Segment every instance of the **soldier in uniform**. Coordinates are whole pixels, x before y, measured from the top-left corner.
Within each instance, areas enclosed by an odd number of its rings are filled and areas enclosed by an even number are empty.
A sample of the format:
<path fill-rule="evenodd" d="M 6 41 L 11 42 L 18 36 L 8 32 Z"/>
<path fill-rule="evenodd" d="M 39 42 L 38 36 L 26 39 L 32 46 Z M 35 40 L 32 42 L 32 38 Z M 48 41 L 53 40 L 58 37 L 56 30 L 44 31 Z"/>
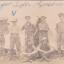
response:
<path fill-rule="evenodd" d="M 31 55 L 33 59 L 37 59 L 42 57 L 42 54 L 44 56 L 44 59 L 48 60 L 47 57 L 45 56 L 45 54 L 42 53 L 44 53 L 50 50 L 49 45 L 48 45 L 48 30 L 49 30 L 48 24 L 47 24 L 45 19 L 47 18 L 45 16 L 42 16 L 41 18 L 39 18 L 37 24 L 36 24 L 36 29 L 34 28 L 33 25 L 29 22 L 28 21 L 30 17 L 25 18 L 27 19 L 27 22 L 24 27 L 22 28 L 25 29 L 25 32 L 26 32 L 26 42 L 25 42 L 26 43 L 26 46 L 27 48 L 26 49 L 28 53 L 29 50 L 30 52 L 34 50 L 34 53 L 32 54 Z M 31 47 L 29 48 L 29 46 Z M 33 43 L 33 44 L 32 44 Z M 30 45 L 31 44 L 31 45 Z M 33 45 L 34 45 L 34 46 Z M 33 46 L 33 47 L 32 46 Z M 43 52 L 44 51 L 44 52 Z"/>
<path fill-rule="evenodd" d="M 47 17 L 43 16 L 40 18 L 39 19 L 36 25 L 37 29 L 37 33 L 35 33 L 39 35 L 36 35 L 38 39 L 38 42 L 40 43 L 35 42 L 39 45 L 41 44 L 40 49 L 43 50 L 48 51 L 50 49 L 48 43 L 49 45 L 48 40 L 48 34 L 49 28 L 47 23 L 46 22 L 46 18 Z"/>
<path fill-rule="evenodd" d="M 1 18 L 0 19 L 0 53 L 3 54 L 5 45 L 5 37 L 4 37 L 8 32 L 8 25 L 9 25 L 7 21 L 7 19 Z"/>
<path fill-rule="evenodd" d="M 59 24 L 58 22 L 56 26 L 57 35 L 58 39 L 57 37 L 57 42 L 58 52 L 61 53 L 62 53 L 62 51 L 64 47 L 64 13 L 61 13 L 57 16 L 59 16 L 60 20 Z"/>
<path fill-rule="evenodd" d="M 46 17 L 45 16 L 41 16 L 40 19 L 39 17 L 36 25 L 36 30 L 34 36 L 35 34 L 34 38 L 34 42 L 35 40 L 34 45 L 37 49 L 38 52 L 37 53 L 39 57 L 41 57 L 48 61 L 47 57 L 44 55 L 48 52 L 52 52 L 50 50 L 48 39 L 48 35 L 49 27 L 47 23 L 46 22 Z M 43 56 L 44 57 L 42 57 L 42 56 Z"/>
<path fill-rule="evenodd" d="M 25 30 L 25 48 L 26 46 L 25 51 L 28 53 L 30 53 L 34 51 L 34 48 L 32 46 L 34 42 L 34 35 L 35 29 L 33 25 L 33 24 L 30 23 L 30 21 L 31 17 L 29 16 L 25 16 L 26 21 L 27 21 L 23 27 L 22 26 L 22 30 Z"/>
<path fill-rule="evenodd" d="M 15 55 L 14 51 L 15 53 L 15 46 L 16 48 L 16 52 L 17 50 L 16 55 L 20 56 L 21 50 L 21 45 L 20 38 L 19 34 L 20 30 L 18 27 L 17 23 L 17 19 L 15 18 L 14 17 L 11 21 L 12 25 L 10 28 L 10 43 L 11 55 Z"/>

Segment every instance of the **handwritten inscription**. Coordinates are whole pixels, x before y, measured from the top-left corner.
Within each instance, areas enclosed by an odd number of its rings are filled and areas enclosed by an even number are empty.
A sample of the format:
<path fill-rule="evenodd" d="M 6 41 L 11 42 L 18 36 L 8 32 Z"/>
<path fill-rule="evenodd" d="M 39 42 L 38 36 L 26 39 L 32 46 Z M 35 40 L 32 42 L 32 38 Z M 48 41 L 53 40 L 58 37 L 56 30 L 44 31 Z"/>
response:
<path fill-rule="evenodd" d="M 9 6 L 12 5 L 14 7 L 20 7 L 18 8 L 27 7 L 32 7 L 30 6 L 36 7 L 38 7 L 49 6 L 47 7 L 52 6 L 64 6 L 64 2 L 62 1 L 57 1 L 59 2 L 55 1 L 57 2 L 53 1 L 47 1 L 49 2 L 43 1 L 20 1 L 16 2 L 10 1 L 12 2 L 6 2 L 0 3 L 0 6 L 3 7 Z"/>

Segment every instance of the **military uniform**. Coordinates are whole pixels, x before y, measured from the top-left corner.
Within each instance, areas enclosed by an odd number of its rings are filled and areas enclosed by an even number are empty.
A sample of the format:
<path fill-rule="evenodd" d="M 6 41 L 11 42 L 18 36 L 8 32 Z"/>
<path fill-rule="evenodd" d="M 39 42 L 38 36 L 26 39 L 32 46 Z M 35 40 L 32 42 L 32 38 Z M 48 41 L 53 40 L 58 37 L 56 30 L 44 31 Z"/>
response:
<path fill-rule="evenodd" d="M 6 19 L 1 19 L 0 22 L 0 44 L 1 48 L 4 48 L 5 43 L 5 39 L 4 35 L 8 33 L 8 24 Z"/>
<path fill-rule="evenodd" d="M 12 25 L 10 28 L 10 44 L 11 54 L 13 54 L 13 51 L 15 48 L 16 45 L 16 49 L 17 53 L 16 51 L 17 55 L 20 55 L 21 51 L 21 45 L 20 38 L 19 34 L 20 30 L 17 25 Z M 13 20 L 12 22 L 14 22 Z"/>
<path fill-rule="evenodd" d="M 64 49 L 64 22 L 59 22 L 58 24 L 57 22 L 56 29 L 58 36 L 57 34 L 58 37 L 57 42 L 58 50 L 60 50 Z"/>
<path fill-rule="evenodd" d="M 30 53 L 35 50 L 34 49 L 32 46 L 34 42 L 34 33 L 35 29 L 33 25 L 29 22 L 25 22 L 27 23 L 23 26 L 23 30 L 25 30 L 25 47 L 26 47 L 25 51 L 29 53 Z"/>
<path fill-rule="evenodd" d="M 0 54 L 3 54 L 4 53 L 5 43 L 5 36 L 8 32 L 8 26 L 7 19 L 2 18 L 2 20 L 0 17 Z"/>
<path fill-rule="evenodd" d="M 47 23 L 42 21 L 41 22 L 37 24 L 38 36 L 37 36 L 39 41 L 38 41 L 40 45 L 41 43 L 40 48 L 42 50 L 48 51 L 50 49 L 48 43 L 48 32 L 49 28 Z"/>

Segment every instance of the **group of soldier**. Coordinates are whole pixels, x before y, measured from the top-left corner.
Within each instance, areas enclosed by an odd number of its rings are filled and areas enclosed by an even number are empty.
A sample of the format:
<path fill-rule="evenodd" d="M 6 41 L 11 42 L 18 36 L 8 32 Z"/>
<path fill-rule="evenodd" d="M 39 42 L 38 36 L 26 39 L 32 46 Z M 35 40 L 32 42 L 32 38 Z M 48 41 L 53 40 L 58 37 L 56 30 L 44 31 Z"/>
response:
<path fill-rule="evenodd" d="M 25 16 L 26 23 L 25 24 L 20 30 L 23 30 L 21 31 L 25 30 L 25 53 L 23 53 L 29 56 L 30 56 L 36 53 L 40 52 L 41 53 L 40 56 L 42 53 L 42 56 L 44 52 L 44 54 L 50 51 L 50 49 L 48 35 L 49 30 L 50 30 L 48 25 L 46 21 L 46 18 L 48 17 L 43 16 L 39 17 L 37 22 L 35 26 L 30 22 L 31 17 L 29 16 Z M 10 55 L 13 55 L 13 53 L 16 45 L 16 52 L 19 56 L 21 52 L 21 45 L 22 41 L 21 43 L 20 39 L 21 41 L 19 31 L 19 27 L 17 27 L 17 19 L 11 21 L 12 23 L 12 25 L 10 29 L 7 27 L 10 25 L 7 21 L 9 20 L 7 19 L 0 19 L 0 53 L 2 53 L 2 50 L 6 48 L 4 48 L 5 44 L 5 34 L 10 33 Z M 64 13 L 61 13 L 57 16 L 59 16 L 60 20 L 59 24 L 58 22 L 56 26 L 57 36 L 57 41 L 58 47 L 57 45 L 58 49 L 58 50 L 61 54 L 62 52 L 62 46 L 64 46 L 64 42 L 63 44 L 64 40 Z"/>

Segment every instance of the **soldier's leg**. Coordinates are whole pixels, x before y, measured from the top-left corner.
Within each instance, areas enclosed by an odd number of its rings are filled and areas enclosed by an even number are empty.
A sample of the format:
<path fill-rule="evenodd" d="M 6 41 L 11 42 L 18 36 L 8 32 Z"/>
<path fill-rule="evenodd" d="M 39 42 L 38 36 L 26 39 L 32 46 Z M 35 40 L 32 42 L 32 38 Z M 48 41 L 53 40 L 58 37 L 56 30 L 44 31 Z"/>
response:
<path fill-rule="evenodd" d="M 59 42 L 61 41 L 57 42 L 57 44 L 59 56 L 61 56 L 62 51 L 61 48 L 61 42 Z"/>
<path fill-rule="evenodd" d="M 44 46 L 46 47 L 44 47 L 46 51 L 49 51 L 50 49 L 49 43 L 47 38 L 46 40 L 45 38 L 44 42 Z"/>
<path fill-rule="evenodd" d="M 57 41 L 58 53 L 61 54 L 61 46 L 62 42 L 61 44 L 62 39 L 61 34 L 58 34 Z"/>
<path fill-rule="evenodd" d="M 5 45 L 5 39 L 4 34 L 1 34 L 0 37 L 1 49 L 3 49 Z"/>
<path fill-rule="evenodd" d="M 3 54 L 4 54 L 4 52 L 5 40 L 4 34 L 1 34 L 0 38 L 1 36 L 0 41 L 0 46 L 1 44 L 0 49 L 0 53 Z"/>
<path fill-rule="evenodd" d="M 16 39 L 16 43 L 14 44 L 16 44 L 17 54 L 19 57 L 21 53 L 21 43 L 19 37 Z"/>
<path fill-rule="evenodd" d="M 49 51 L 50 49 L 48 36 L 48 32 L 45 32 L 44 35 L 43 40 L 43 44 L 46 51 Z"/>
<path fill-rule="evenodd" d="M 50 61 L 50 60 L 47 56 L 48 53 L 46 53 L 42 50 L 39 50 L 39 52 L 41 56 L 40 61 L 46 60 L 44 61 Z"/>
<path fill-rule="evenodd" d="M 31 48 L 31 43 L 30 38 L 27 38 L 25 44 L 25 51 L 26 53 L 30 53 L 32 51 Z"/>
<path fill-rule="evenodd" d="M 41 62 L 43 60 L 49 61 L 49 59 L 47 57 L 45 52 L 48 52 L 50 49 L 49 46 L 48 46 L 49 44 L 48 44 L 48 39 L 47 39 L 47 36 L 43 36 L 43 33 L 42 36 L 40 35 L 39 44 L 41 45 L 39 46 L 40 50 L 39 50 L 40 54 L 43 57 L 41 58 Z M 44 52 L 44 51 L 46 51 Z M 46 34 L 45 35 L 46 35 Z"/>
<path fill-rule="evenodd" d="M 10 51 L 11 55 L 13 55 L 13 51 L 14 49 L 15 43 L 13 35 L 11 35 L 10 38 Z"/>

